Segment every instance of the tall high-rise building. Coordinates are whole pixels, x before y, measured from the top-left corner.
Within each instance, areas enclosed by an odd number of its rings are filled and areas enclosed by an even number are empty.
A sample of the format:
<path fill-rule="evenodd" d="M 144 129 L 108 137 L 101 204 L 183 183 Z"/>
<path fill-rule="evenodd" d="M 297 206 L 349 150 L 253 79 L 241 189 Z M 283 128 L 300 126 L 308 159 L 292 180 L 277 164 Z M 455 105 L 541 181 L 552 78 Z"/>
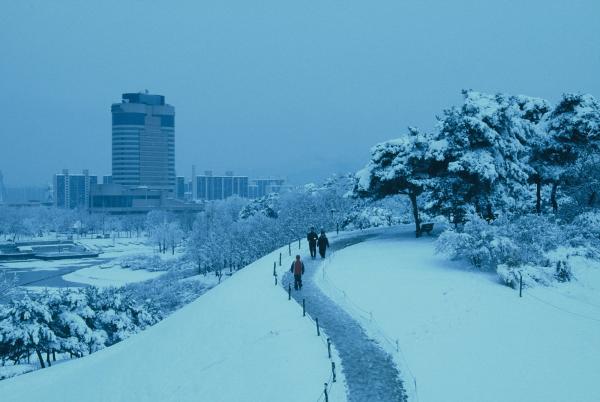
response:
<path fill-rule="evenodd" d="M 112 118 L 112 183 L 133 186 L 147 186 L 148 188 L 175 191 L 176 180 L 175 175 L 175 134 L 174 129 L 175 111 L 173 106 L 166 104 L 164 96 L 145 93 L 123 93 L 121 103 L 116 103 L 111 106 Z"/>
<path fill-rule="evenodd" d="M 68 170 L 64 169 L 62 174 L 55 174 L 53 186 L 54 198 L 54 206 L 61 208 L 73 209 L 78 208 L 87 209 L 90 204 L 90 193 L 91 187 L 97 184 L 97 176 L 91 175 L 84 169 L 82 174 L 70 174 Z"/>

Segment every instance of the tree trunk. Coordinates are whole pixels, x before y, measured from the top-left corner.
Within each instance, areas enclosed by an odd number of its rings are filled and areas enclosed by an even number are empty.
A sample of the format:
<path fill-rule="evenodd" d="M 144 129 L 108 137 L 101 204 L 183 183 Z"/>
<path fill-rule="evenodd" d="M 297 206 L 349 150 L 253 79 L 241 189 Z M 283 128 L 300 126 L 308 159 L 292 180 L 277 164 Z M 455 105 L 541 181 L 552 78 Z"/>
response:
<path fill-rule="evenodd" d="M 410 191 L 409 196 L 411 202 L 414 220 L 415 222 L 416 236 L 417 238 L 421 236 L 421 228 L 419 214 L 417 200 L 417 196 L 414 192 Z"/>
<path fill-rule="evenodd" d="M 56 353 L 54 349 L 52 351 L 53 361 L 56 362 Z"/>
<path fill-rule="evenodd" d="M 588 205 L 589 207 L 593 207 L 595 203 L 597 196 L 597 195 L 596 191 L 592 191 L 588 200 Z"/>
<path fill-rule="evenodd" d="M 536 212 L 539 216 L 541 213 L 541 181 L 542 180 L 538 179 L 535 184 L 536 184 Z"/>
<path fill-rule="evenodd" d="M 47 352 L 46 350 L 46 360 L 49 368 L 50 367 L 51 367 L 50 353 L 49 349 Z"/>
<path fill-rule="evenodd" d="M 41 367 L 41 368 L 45 368 L 45 365 L 42 354 L 41 353 L 38 349 L 36 349 L 36 353 L 38 357 Z"/>
<path fill-rule="evenodd" d="M 556 214 L 558 210 L 558 206 L 556 198 L 558 183 L 556 182 L 554 182 L 552 186 L 552 188 L 550 198 L 551 203 L 554 214 L 555 212 Z"/>

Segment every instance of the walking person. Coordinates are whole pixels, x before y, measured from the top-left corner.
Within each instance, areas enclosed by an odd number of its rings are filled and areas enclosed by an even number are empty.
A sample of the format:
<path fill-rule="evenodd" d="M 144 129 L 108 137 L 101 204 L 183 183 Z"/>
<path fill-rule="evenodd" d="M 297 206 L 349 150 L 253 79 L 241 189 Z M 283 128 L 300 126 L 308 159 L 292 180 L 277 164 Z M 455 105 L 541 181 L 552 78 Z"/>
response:
<path fill-rule="evenodd" d="M 325 258 L 327 248 L 329 248 L 329 242 L 327 237 L 323 229 L 322 229 L 320 235 L 318 239 L 318 245 L 319 253 L 322 259 Z"/>
<path fill-rule="evenodd" d="M 315 227 L 310 227 L 310 231 L 307 235 L 307 241 L 308 241 L 311 258 L 314 259 L 316 258 L 316 254 L 317 242 L 319 237 L 315 231 Z"/>
<path fill-rule="evenodd" d="M 290 270 L 290 272 L 292 272 L 294 276 L 294 289 L 299 291 L 302 287 L 302 276 L 304 273 L 305 269 L 303 261 L 301 259 L 300 255 L 296 255 L 296 259 L 295 260 L 292 264 Z"/>

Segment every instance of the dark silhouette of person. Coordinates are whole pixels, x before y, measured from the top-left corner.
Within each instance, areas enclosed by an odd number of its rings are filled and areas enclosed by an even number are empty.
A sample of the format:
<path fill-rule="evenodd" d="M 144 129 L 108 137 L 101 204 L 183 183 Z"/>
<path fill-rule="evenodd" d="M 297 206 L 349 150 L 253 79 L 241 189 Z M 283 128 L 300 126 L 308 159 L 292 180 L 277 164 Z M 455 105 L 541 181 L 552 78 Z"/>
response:
<path fill-rule="evenodd" d="M 307 235 L 307 241 L 308 241 L 311 258 L 314 259 L 316 258 L 316 254 L 317 242 L 319 237 L 315 231 L 314 227 L 310 227 L 310 231 Z"/>
<path fill-rule="evenodd" d="M 324 231 L 325 230 L 321 230 L 321 233 L 318 239 L 318 247 L 321 258 L 325 258 L 327 248 L 329 248 L 329 242 Z"/>
<path fill-rule="evenodd" d="M 305 269 L 304 264 L 300 257 L 300 255 L 296 255 L 296 258 L 294 262 L 293 261 L 290 270 L 290 272 L 292 272 L 294 276 L 294 290 L 298 290 L 302 288 L 302 276 L 304 273 Z"/>

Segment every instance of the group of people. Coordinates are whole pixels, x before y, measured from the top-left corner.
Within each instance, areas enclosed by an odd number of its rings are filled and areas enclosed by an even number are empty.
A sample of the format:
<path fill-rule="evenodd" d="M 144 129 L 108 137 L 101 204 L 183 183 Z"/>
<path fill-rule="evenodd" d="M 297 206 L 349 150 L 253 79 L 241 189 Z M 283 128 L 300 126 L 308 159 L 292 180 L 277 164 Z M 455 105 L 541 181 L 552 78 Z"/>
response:
<path fill-rule="evenodd" d="M 324 259 L 326 255 L 326 251 L 329 246 L 329 242 L 323 228 L 319 236 L 315 231 L 315 227 L 311 227 L 307 235 L 307 239 L 309 246 L 310 254 L 312 259 L 316 259 L 317 246 L 322 259 Z M 300 255 L 296 255 L 295 261 L 292 264 L 290 270 L 294 276 L 294 289 L 299 291 L 302 287 L 302 276 L 305 271 L 304 263 L 301 259 Z"/>
<path fill-rule="evenodd" d="M 316 250 L 318 245 L 319 253 L 322 259 L 325 258 L 327 248 L 329 248 L 329 242 L 327 236 L 322 228 L 320 235 L 317 235 L 313 226 L 310 231 L 307 235 L 307 239 L 312 260 L 316 258 Z"/>

